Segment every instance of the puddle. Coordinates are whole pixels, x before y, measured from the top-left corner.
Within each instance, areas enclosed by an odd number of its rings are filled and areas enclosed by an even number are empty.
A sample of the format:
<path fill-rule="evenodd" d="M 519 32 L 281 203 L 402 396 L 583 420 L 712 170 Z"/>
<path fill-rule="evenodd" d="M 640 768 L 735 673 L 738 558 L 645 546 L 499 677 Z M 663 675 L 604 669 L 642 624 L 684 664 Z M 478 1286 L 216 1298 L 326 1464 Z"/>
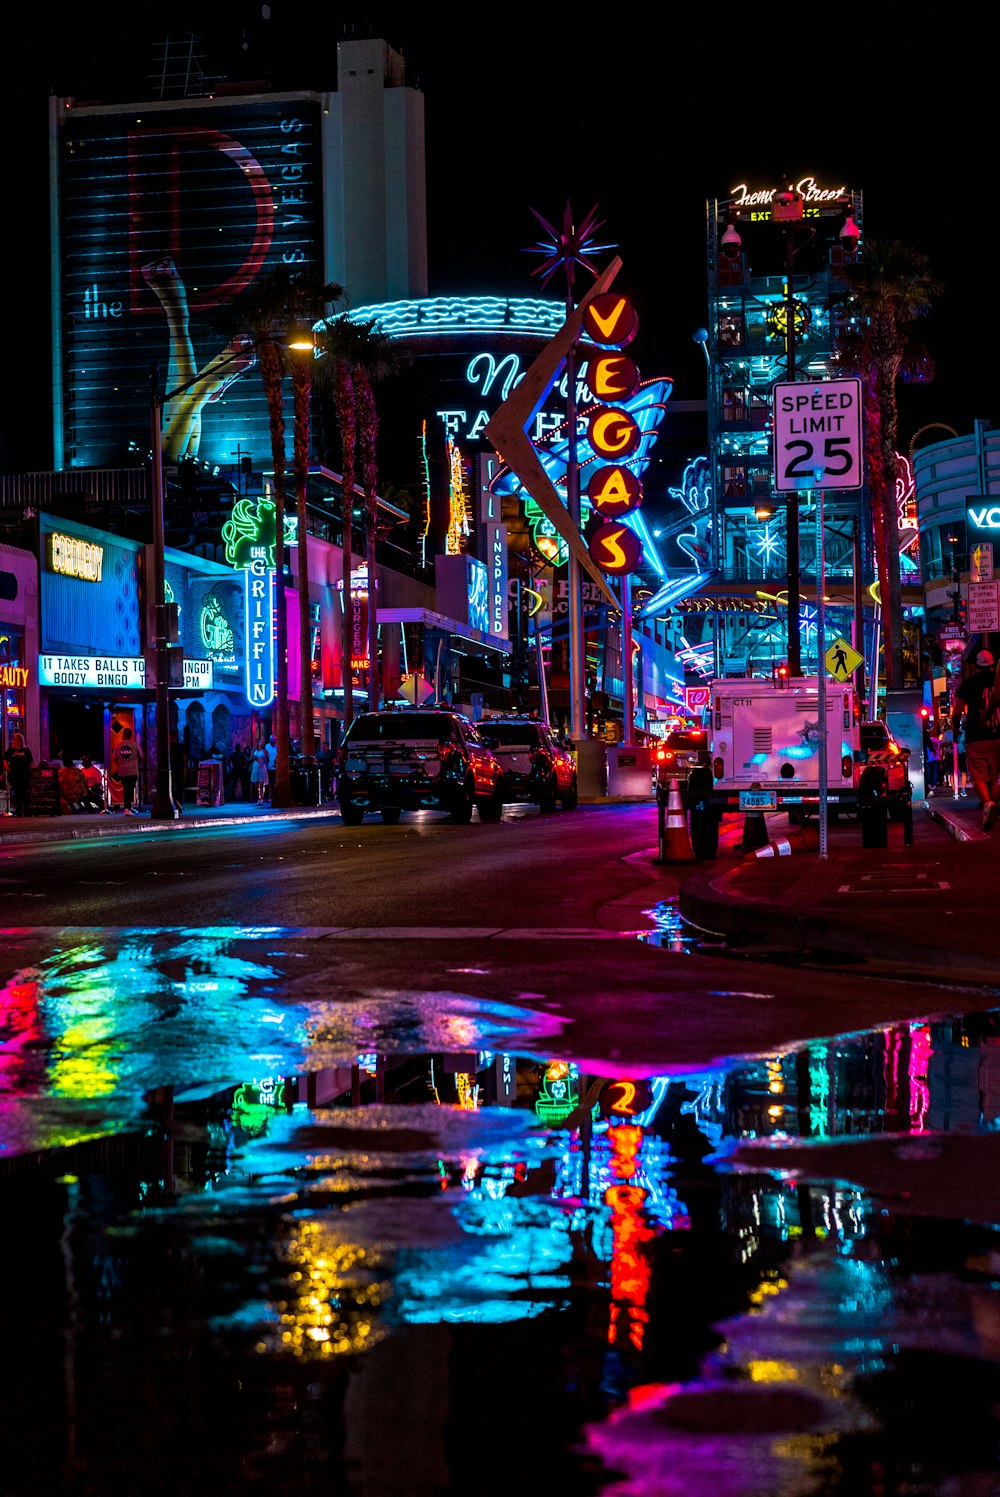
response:
<path fill-rule="evenodd" d="M 653 929 L 637 932 L 638 939 L 647 944 L 682 954 L 723 950 L 728 947 L 723 935 L 708 931 L 686 919 L 680 912 L 676 899 L 659 902 L 642 913 L 652 923 Z"/>
<path fill-rule="evenodd" d="M 254 964 L 230 964 L 212 936 L 160 955 L 142 934 L 117 953 L 69 945 L 40 970 L 20 973 L 0 994 L 0 1165 L 9 1393 L 0 1410 L 6 1493 L 254 1492 L 274 1489 L 381 1497 L 533 1486 L 648 1497 L 865 1497 L 995 1490 L 1000 1431 L 1000 1232 L 990 1223 L 929 1211 L 891 1175 L 863 1190 L 828 1149 L 892 1149 L 915 1183 L 944 1164 L 956 1189 L 964 1150 L 1000 1148 L 1000 1011 L 878 1029 L 704 1073 L 640 1078 L 544 1058 L 544 1016 L 533 1057 L 502 1049 L 520 1011 L 448 1000 L 365 1017 L 269 1003 L 267 931 Z M 169 1085 L 153 1077 L 156 1029 L 171 1017 Z M 651 941 L 689 940 L 666 913 Z M 973 1187 L 989 1166 L 976 1154 Z"/>

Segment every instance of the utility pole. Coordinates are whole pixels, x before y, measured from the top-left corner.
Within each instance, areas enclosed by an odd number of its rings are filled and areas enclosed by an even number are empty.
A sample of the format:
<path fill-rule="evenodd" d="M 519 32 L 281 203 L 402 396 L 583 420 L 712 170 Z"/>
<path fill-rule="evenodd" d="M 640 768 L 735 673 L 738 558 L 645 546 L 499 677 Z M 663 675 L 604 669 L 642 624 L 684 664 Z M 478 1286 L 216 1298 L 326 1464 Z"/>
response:
<path fill-rule="evenodd" d="M 796 491 L 787 495 L 786 510 L 787 591 L 787 664 L 790 677 L 801 677 L 800 598 L 800 562 L 799 497 Z M 793 290 L 794 236 L 793 224 L 789 222 L 785 227 L 786 257 L 785 314 L 785 335 L 787 356 L 786 377 L 790 383 L 797 379 L 797 361 L 795 311 L 795 302 Z"/>

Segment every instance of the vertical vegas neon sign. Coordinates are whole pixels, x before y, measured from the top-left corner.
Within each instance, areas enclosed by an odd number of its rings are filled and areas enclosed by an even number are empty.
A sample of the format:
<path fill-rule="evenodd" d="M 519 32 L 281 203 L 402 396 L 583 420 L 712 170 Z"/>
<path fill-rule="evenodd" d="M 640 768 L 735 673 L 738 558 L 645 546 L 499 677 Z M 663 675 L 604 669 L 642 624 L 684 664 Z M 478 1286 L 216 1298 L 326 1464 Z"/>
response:
<path fill-rule="evenodd" d="M 275 698 L 274 608 L 275 600 L 275 569 L 268 566 L 266 554 L 253 555 L 244 571 L 245 634 L 245 696 L 254 708 L 266 708 Z"/>

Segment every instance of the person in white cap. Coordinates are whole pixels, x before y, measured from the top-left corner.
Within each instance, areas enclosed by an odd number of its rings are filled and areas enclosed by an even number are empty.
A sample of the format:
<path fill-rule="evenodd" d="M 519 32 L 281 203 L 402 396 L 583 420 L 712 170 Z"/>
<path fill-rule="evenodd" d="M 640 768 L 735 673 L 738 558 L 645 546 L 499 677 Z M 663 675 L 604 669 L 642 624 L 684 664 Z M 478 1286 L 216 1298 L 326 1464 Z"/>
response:
<path fill-rule="evenodd" d="M 967 771 L 982 807 L 983 830 L 989 830 L 997 821 L 1000 797 L 1000 693 L 993 654 L 985 649 L 979 651 L 975 659 L 976 670 L 964 680 L 957 690 L 952 715 L 952 730 L 957 738 L 962 718 L 966 716 L 965 731 Z"/>

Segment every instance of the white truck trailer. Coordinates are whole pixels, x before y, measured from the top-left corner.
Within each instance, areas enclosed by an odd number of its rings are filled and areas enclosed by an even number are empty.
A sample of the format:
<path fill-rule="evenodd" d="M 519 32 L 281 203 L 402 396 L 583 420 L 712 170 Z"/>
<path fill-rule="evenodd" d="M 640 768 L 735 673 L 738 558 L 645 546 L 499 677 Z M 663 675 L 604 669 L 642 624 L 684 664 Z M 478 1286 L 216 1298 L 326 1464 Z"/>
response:
<path fill-rule="evenodd" d="M 711 689 L 708 766 L 692 771 L 685 792 L 693 849 L 700 858 L 716 856 L 719 824 L 725 811 L 786 811 L 794 822 L 819 814 L 821 741 L 818 684 L 815 676 L 789 679 L 781 683 L 756 679 L 716 680 Z M 862 746 L 860 704 L 853 689 L 825 677 L 827 725 L 826 754 L 827 804 L 830 814 L 857 813 L 863 802 L 878 800 L 909 799 L 909 787 L 903 792 L 890 791 L 884 767 L 866 764 Z"/>

